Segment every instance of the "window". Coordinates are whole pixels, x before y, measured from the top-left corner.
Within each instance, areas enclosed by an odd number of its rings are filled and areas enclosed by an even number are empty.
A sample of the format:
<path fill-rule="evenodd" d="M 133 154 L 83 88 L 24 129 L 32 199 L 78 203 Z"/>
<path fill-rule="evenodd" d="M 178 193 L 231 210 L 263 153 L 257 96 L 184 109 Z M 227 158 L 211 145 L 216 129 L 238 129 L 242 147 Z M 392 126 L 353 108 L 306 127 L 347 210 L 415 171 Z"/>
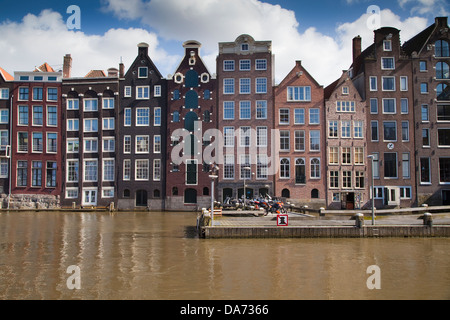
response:
<path fill-rule="evenodd" d="M 447 63 L 443 62 L 438 62 L 436 65 L 436 79 L 450 79 L 449 66 Z"/>
<path fill-rule="evenodd" d="M 43 133 L 41 132 L 33 132 L 32 135 L 32 152 L 43 152 Z"/>
<path fill-rule="evenodd" d="M 47 133 L 47 153 L 57 153 L 58 149 L 57 138 L 57 133 Z"/>
<path fill-rule="evenodd" d="M 401 76 L 400 79 L 400 91 L 408 91 L 408 83 L 407 79 L 409 79 L 405 76 Z"/>
<path fill-rule="evenodd" d="M 449 51 L 449 43 L 445 40 L 437 40 L 435 44 L 435 56 L 438 57 L 448 57 L 450 56 Z"/>
<path fill-rule="evenodd" d="M 339 147 L 329 147 L 329 164 L 331 165 L 335 165 L 339 164 Z"/>
<path fill-rule="evenodd" d="M 96 182 L 98 179 L 98 160 L 96 159 L 94 160 L 84 160 L 84 181 L 87 182 Z"/>
<path fill-rule="evenodd" d="M 251 70 L 251 61 L 249 60 L 242 60 L 238 61 L 240 62 L 240 70 L 242 71 L 246 71 Z"/>
<path fill-rule="evenodd" d="M 149 136 L 147 135 L 140 135 L 136 136 L 136 153 L 149 153 Z"/>
<path fill-rule="evenodd" d="M 136 99 L 138 100 L 142 100 L 149 99 L 149 86 L 137 86 L 136 89 Z"/>
<path fill-rule="evenodd" d="M 256 78 L 256 93 L 259 94 L 263 94 L 267 93 L 267 78 Z"/>
<path fill-rule="evenodd" d="M 267 147 L 267 127 L 258 127 L 256 128 L 257 134 L 257 146 L 260 147 Z"/>
<path fill-rule="evenodd" d="M 57 107 L 55 106 L 47 106 L 47 126 L 57 126 Z"/>
<path fill-rule="evenodd" d="M 365 179 L 365 175 L 364 171 L 356 171 L 355 174 L 355 188 L 359 189 L 363 189 L 365 185 L 364 183 Z"/>
<path fill-rule="evenodd" d="M 89 112 L 98 111 L 98 99 L 84 99 L 84 110 L 85 112 Z"/>
<path fill-rule="evenodd" d="M 242 44 L 241 45 L 241 51 L 248 51 L 249 49 L 249 45 L 246 43 Z"/>
<path fill-rule="evenodd" d="M 256 101 L 256 119 L 267 119 L 267 101 L 261 100 L 260 101 Z"/>
<path fill-rule="evenodd" d="M 426 83 L 421 83 L 420 86 L 421 94 L 427 94 L 428 92 L 428 84 Z"/>
<path fill-rule="evenodd" d="M 8 100 L 9 98 L 9 88 L 0 88 L 0 99 L 3 100 Z"/>
<path fill-rule="evenodd" d="M 224 146 L 227 147 L 234 147 L 235 134 L 234 133 L 234 127 L 225 127 L 223 128 L 224 140 Z"/>
<path fill-rule="evenodd" d="M 401 114 L 408 114 L 409 112 L 409 106 L 408 99 L 406 98 L 402 98 L 401 101 Z"/>
<path fill-rule="evenodd" d="M 345 86 L 343 87 L 342 88 L 342 94 L 344 95 L 348 95 L 349 93 L 349 87 Z"/>
<path fill-rule="evenodd" d="M 430 158 L 420 158 L 420 183 L 423 184 L 430 184 L 431 182 L 431 175 Z"/>
<path fill-rule="evenodd" d="M 96 138 L 84 138 L 83 142 L 84 144 L 84 152 L 87 153 L 94 153 L 98 152 L 98 139 Z"/>
<path fill-rule="evenodd" d="M 280 133 L 280 151 L 284 152 L 290 150 L 290 131 L 286 130 L 281 130 Z"/>
<path fill-rule="evenodd" d="M 155 109 L 154 107 L 154 126 L 161 126 L 161 109 L 160 107 L 156 107 Z"/>
<path fill-rule="evenodd" d="M 123 161 L 123 180 L 126 181 L 130 181 L 131 179 L 131 160 L 127 159 Z"/>
<path fill-rule="evenodd" d="M 161 153 L 161 136 L 159 135 L 155 135 L 153 141 L 154 139 L 153 148 L 153 152 L 157 154 Z"/>
<path fill-rule="evenodd" d="M 305 131 L 303 130 L 297 130 L 294 132 L 295 136 L 295 143 L 294 148 L 295 146 L 295 151 L 305 151 Z"/>
<path fill-rule="evenodd" d="M 26 132 L 18 132 L 18 152 L 28 152 L 28 133 Z"/>
<path fill-rule="evenodd" d="M 395 62 L 393 57 L 382 57 L 381 60 L 381 66 L 382 70 L 394 70 L 395 68 Z"/>
<path fill-rule="evenodd" d="M 294 109 L 294 124 L 305 124 L 305 109 L 301 108 L 298 108 Z"/>
<path fill-rule="evenodd" d="M 77 99 L 67 99 L 67 110 L 79 110 L 79 100 Z"/>
<path fill-rule="evenodd" d="M 98 132 L 98 119 L 84 119 L 84 132 Z"/>
<path fill-rule="evenodd" d="M 137 108 L 136 111 L 136 126 L 149 126 L 150 122 L 150 112 L 149 108 Z"/>
<path fill-rule="evenodd" d="M 440 121 L 450 121 L 450 104 L 444 105 L 440 104 L 438 105 L 437 106 L 437 120 Z"/>
<path fill-rule="evenodd" d="M 428 147 L 430 146 L 430 142 L 429 129 L 422 129 L 422 143 L 423 147 Z"/>
<path fill-rule="evenodd" d="M 311 101 L 311 87 L 309 86 L 301 86 L 299 87 L 288 87 L 287 90 L 288 90 L 287 99 L 289 101 Z"/>
<path fill-rule="evenodd" d="M 103 162 L 103 181 L 114 181 L 115 162 L 114 159 L 104 159 Z"/>
<path fill-rule="evenodd" d="M 405 142 L 409 141 L 409 121 L 402 121 L 402 141 Z"/>
<path fill-rule="evenodd" d="M 27 101 L 29 98 L 29 88 L 27 87 L 20 87 L 19 90 L 19 100 L 22 101 Z"/>
<path fill-rule="evenodd" d="M 235 106 L 233 101 L 225 101 L 223 105 L 224 110 L 223 113 L 223 119 L 226 120 L 234 120 L 234 112 Z"/>
<path fill-rule="evenodd" d="M 113 118 L 103 118 L 103 130 L 114 130 L 115 124 L 115 119 Z"/>
<path fill-rule="evenodd" d="M 145 181 L 149 180 L 149 160 L 135 160 L 135 180 L 140 181 Z"/>
<path fill-rule="evenodd" d="M 33 100 L 36 101 L 42 101 L 43 99 L 43 88 L 41 87 L 34 87 L 33 90 Z"/>
<path fill-rule="evenodd" d="M 138 70 L 138 78 L 147 78 L 148 76 L 148 67 L 139 67 Z"/>
<path fill-rule="evenodd" d="M 66 177 L 67 182 L 78 182 L 79 178 L 79 161 L 77 160 L 67 160 L 67 179 Z"/>
<path fill-rule="evenodd" d="M 410 177 L 410 154 L 408 153 L 403 153 L 402 156 L 402 177 L 405 179 L 409 179 Z"/>
<path fill-rule="evenodd" d="M 234 71 L 235 69 L 235 61 L 233 60 L 224 60 L 223 63 L 223 70 L 226 71 Z"/>
<path fill-rule="evenodd" d="M 71 139 L 67 139 L 67 153 L 79 153 L 79 140 L 78 138 L 75 138 Z"/>
<path fill-rule="evenodd" d="M 370 113 L 373 114 L 377 114 L 378 112 L 378 99 L 372 99 L 374 98 L 370 99 Z"/>
<path fill-rule="evenodd" d="M 125 137 L 124 135 L 124 153 L 126 154 L 130 154 L 131 152 L 131 137 L 130 135 L 126 135 Z"/>
<path fill-rule="evenodd" d="M 187 160 L 186 165 L 186 180 L 185 184 L 188 185 L 197 185 L 198 178 L 197 173 L 197 160 Z"/>
<path fill-rule="evenodd" d="M 161 89 L 161 85 L 155 85 L 154 88 L 154 97 L 161 97 L 162 93 Z"/>
<path fill-rule="evenodd" d="M 339 171 L 330 171 L 329 174 L 330 174 L 329 187 L 333 189 L 339 188 Z"/>
<path fill-rule="evenodd" d="M 267 179 L 268 175 L 268 159 L 267 155 L 257 155 L 257 170 L 256 175 L 257 179 Z"/>
<path fill-rule="evenodd" d="M 256 70 L 267 70 L 267 60 L 265 59 L 256 59 L 255 63 L 256 65 Z"/>
<path fill-rule="evenodd" d="M 444 129 L 438 128 L 438 146 L 441 147 L 450 147 L 450 129 L 446 128 Z"/>
<path fill-rule="evenodd" d="M 419 64 L 419 68 L 420 72 L 426 72 L 427 70 L 427 61 L 420 61 Z"/>
<path fill-rule="evenodd" d="M 243 78 L 245 79 L 240 79 L 239 82 L 240 94 L 250 94 L 251 92 L 251 79 L 247 78 Z"/>
<path fill-rule="evenodd" d="M 32 161 L 32 179 L 31 186 L 34 187 L 41 187 L 42 185 L 42 162 L 40 161 Z"/>
<path fill-rule="evenodd" d="M 342 147 L 342 155 L 341 160 L 342 158 L 342 164 L 344 165 L 348 165 L 352 164 L 351 157 L 351 147 Z"/>
<path fill-rule="evenodd" d="M 17 187 L 26 187 L 27 185 L 27 161 L 18 161 L 17 164 Z"/>
<path fill-rule="evenodd" d="M 132 120 L 131 111 L 132 113 L 131 108 L 125 108 L 124 111 L 124 126 L 128 126 L 127 127 L 131 126 Z"/>
<path fill-rule="evenodd" d="M 397 178 L 397 153 L 384 153 L 384 177 L 387 178 Z"/>
<path fill-rule="evenodd" d="M 343 182 L 342 187 L 345 188 L 352 188 L 352 171 L 342 171 L 343 176 L 343 180 L 341 181 Z"/>
<path fill-rule="evenodd" d="M 351 138 L 351 121 L 346 121 L 348 120 L 341 122 L 341 137 L 344 138 Z"/>
<path fill-rule="evenodd" d="M 320 168 L 320 159 L 318 158 L 312 158 L 311 161 L 311 179 L 319 179 L 321 175 Z"/>
<path fill-rule="evenodd" d="M 234 164 L 235 166 L 234 155 L 225 155 L 224 160 L 224 179 L 234 179 L 235 169 Z"/>
<path fill-rule="evenodd" d="M 42 126 L 43 124 L 43 107 L 41 106 L 33 106 L 32 124 L 35 126 Z"/>
<path fill-rule="evenodd" d="M 113 137 L 103 137 L 103 152 L 115 152 L 115 138 Z"/>
<path fill-rule="evenodd" d="M 102 190 L 102 198 L 114 198 L 114 188 L 112 187 L 103 187 Z"/>
<path fill-rule="evenodd" d="M 160 181 L 161 179 L 161 169 L 162 171 L 161 164 L 161 159 L 154 159 L 153 162 L 153 181 Z"/>
<path fill-rule="evenodd" d="M 234 94 L 235 92 L 235 80 L 231 78 L 226 78 L 228 79 L 224 79 L 224 94 Z"/>
<path fill-rule="evenodd" d="M 395 77 L 382 77 L 382 87 L 383 91 L 395 91 Z"/>
<path fill-rule="evenodd" d="M 289 113 L 290 113 L 289 109 L 279 109 L 279 124 L 282 125 L 288 125 L 290 121 L 290 117 Z"/>
<path fill-rule="evenodd" d="M 363 138 L 363 129 L 364 131 L 363 125 L 363 121 L 354 121 L 354 138 Z"/>
<path fill-rule="evenodd" d="M 354 150 L 354 161 L 355 165 L 364 165 L 365 161 L 364 160 L 364 147 L 355 147 Z"/>
<path fill-rule="evenodd" d="M 114 109 L 114 98 L 103 98 L 103 104 L 102 102 L 103 108 L 104 109 Z"/>
<path fill-rule="evenodd" d="M 355 102 L 353 101 L 337 101 L 337 105 L 336 108 L 337 112 L 355 112 Z"/>
<path fill-rule="evenodd" d="M 282 179 L 286 179 L 290 178 L 290 160 L 286 158 L 282 158 L 280 162 L 280 178 Z"/>
<path fill-rule="evenodd" d="M 7 130 L 0 130 L 0 150 L 4 151 L 9 144 L 9 131 Z"/>
<path fill-rule="evenodd" d="M 410 187 L 400 187 L 400 199 L 411 199 L 412 197 L 412 188 Z"/>
<path fill-rule="evenodd" d="M 248 147 L 250 146 L 251 138 L 251 127 L 249 127 L 245 126 L 247 127 L 240 127 L 239 133 L 240 135 L 240 147 Z"/>
<path fill-rule="evenodd" d="M 328 121 L 328 137 L 331 138 L 338 138 L 338 121 L 334 120 L 330 121 Z"/>
<path fill-rule="evenodd" d="M 301 158 L 297 159 L 296 158 L 295 167 L 295 183 L 298 184 L 305 184 L 306 182 L 306 171 L 305 160 Z"/>
<path fill-rule="evenodd" d="M 386 51 L 392 51 L 392 41 L 390 40 L 383 40 L 383 50 Z"/>
<path fill-rule="evenodd" d="M 437 100 L 443 101 L 447 101 L 450 100 L 450 92 L 448 88 L 447 84 L 443 83 L 439 83 L 436 89 Z"/>
<path fill-rule="evenodd" d="M 79 119 L 68 119 L 67 122 L 67 131 L 79 131 Z"/>
<path fill-rule="evenodd" d="M 131 97 L 132 95 L 132 87 L 130 86 L 125 86 L 124 89 L 124 97 Z"/>
<path fill-rule="evenodd" d="M 47 88 L 47 100 L 50 101 L 57 101 L 58 99 L 58 89 L 56 88 Z"/>
<path fill-rule="evenodd" d="M 318 130 L 310 130 L 310 151 L 320 151 L 320 131 Z"/>
<path fill-rule="evenodd" d="M 439 158 L 439 175 L 440 179 L 439 182 L 445 184 L 449 184 L 450 182 L 450 158 Z"/>
<path fill-rule="evenodd" d="M 309 109 L 309 124 L 320 124 L 320 109 L 316 108 L 313 108 Z"/>
<path fill-rule="evenodd" d="M 240 119 L 251 119 L 251 102 L 249 101 L 241 101 L 240 104 Z"/>
<path fill-rule="evenodd" d="M 18 108 L 19 113 L 18 120 L 18 125 L 28 125 L 29 121 L 28 108 L 28 106 L 19 106 Z"/>
<path fill-rule="evenodd" d="M 250 160 L 250 155 L 248 154 L 241 154 L 240 157 L 241 162 L 240 163 L 240 178 L 241 180 L 245 179 L 250 180 L 252 175 L 251 172 L 251 170 L 245 169 L 251 167 Z"/>
<path fill-rule="evenodd" d="M 429 120 L 429 118 L 428 105 L 421 105 L 421 118 L 422 122 L 428 122 Z"/>
<path fill-rule="evenodd" d="M 49 188 L 55 188 L 56 186 L 57 167 L 57 163 L 53 161 L 47 161 L 46 166 L 46 187 Z"/>
<path fill-rule="evenodd" d="M 377 77 L 373 77 L 373 76 L 369 78 L 370 84 L 370 91 L 377 91 Z"/>
<path fill-rule="evenodd" d="M 397 134 L 396 129 L 397 131 L 396 124 L 397 126 L 396 121 L 385 121 L 387 122 L 383 122 L 384 134 L 384 141 L 397 141 Z"/>

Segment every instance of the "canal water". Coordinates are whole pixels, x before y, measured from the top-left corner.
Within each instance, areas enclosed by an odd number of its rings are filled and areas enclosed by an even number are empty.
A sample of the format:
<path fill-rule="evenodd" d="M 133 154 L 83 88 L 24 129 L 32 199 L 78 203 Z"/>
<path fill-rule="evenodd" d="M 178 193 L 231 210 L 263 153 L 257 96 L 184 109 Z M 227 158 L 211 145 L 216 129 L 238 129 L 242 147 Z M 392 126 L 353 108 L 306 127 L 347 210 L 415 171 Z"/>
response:
<path fill-rule="evenodd" d="M 195 231 L 197 213 L 101 213 L 49 213 L 21 212 L 17 213 L 0 213 L 0 299 L 125 299 L 204 300 L 211 299 L 242 300 L 377 299 L 450 299 L 450 238 L 340 239 L 229 239 L 211 240 L 199 239 Z M 369 289 L 368 282 L 379 285 L 379 289 Z M 371 272 L 370 266 L 378 266 L 378 271 Z"/>

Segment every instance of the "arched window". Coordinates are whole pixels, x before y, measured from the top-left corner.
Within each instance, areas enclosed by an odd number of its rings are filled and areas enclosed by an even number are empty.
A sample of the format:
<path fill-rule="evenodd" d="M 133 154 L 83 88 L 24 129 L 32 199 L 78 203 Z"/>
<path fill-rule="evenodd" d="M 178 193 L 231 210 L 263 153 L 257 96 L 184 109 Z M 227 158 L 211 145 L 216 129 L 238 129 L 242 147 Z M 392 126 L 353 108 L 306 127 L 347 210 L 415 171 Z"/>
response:
<path fill-rule="evenodd" d="M 445 40 L 438 40 L 435 44 L 435 56 L 438 57 L 448 57 L 450 56 L 449 47 L 449 43 Z"/>
<path fill-rule="evenodd" d="M 176 123 L 180 121 L 180 115 L 178 111 L 174 111 L 176 112 L 173 112 L 173 122 Z"/>
<path fill-rule="evenodd" d="M 288 189 L 283 189 L 282 192 L 281 196 L 284 198 L 290 198 L 290 190 Z"/>
<path fill-rule="evenodd" d="M 199 80 L 198 73 L 194 70 L 190 70 L 186 73 L 185 80 L 185 85 L 187 88 L 191 88 L 198 87 Z"/>
<path fill-rule="evenodd" d="M 450 100 L 450 88 L 447 84 L 441 83 L 440 85 L 439 83 L 436 90 L 437 94 L 437 100 L 442 101 L 446 101 Z"/>
<path fill-rule="evenodd" d="M 187 92 L 185 100 L 185 108 L 190 109 L 197 109 L 199 106 L 198 99 L 198 95 L 196 91 L 194 90 L 189 90 L 191 91 Z"/>
<path fill-rule="evenodd" d="M 153 197 L 156 198 L 160 198 L 160 190 L 156 189 L 153 191 Z"/>
<path fill-rule="evenodd" d="M 450 79 L 449 66 L 447 63 L 443 62 L 438 62 L 436 65 L 436 78 L 439 79 Z"/>
<path fill-rule="evenodd" d="M 198 117 L 196 113 L 194 112 L 188 112 L 185 117 L 185 123 L 184 128 L 189 131 L 191 132 L 194 131 L 195 126 L 195 122 L 198 121 Z"/>
<path fill-rule="evenodd" d="M 210 91 L 211 90 L 205 90 L 204 93 L 204 100 L 209 100 L 211 96 Z"/>
<path fill-rule="evenodd" d="M 210 121 L 210 111 L 206 110 L 205 112 L 204 110 L 203 116 L 203 120 L 205 123 L 209 123 Z"/>
<path fill-rule="evenodd" d="M 305 184 L 306 182 L 306 171 L 305 160 L 301 158 L 297 159 L 296 158 L 295 167 L 295 179 L 296 177 L 295 183 L 298 184 Z"/>
<path fill-rule="evenodd" d="M 319 191 L 317 189 L 313 189 L 311 192 L 311 198 L 314 199 L 318 199 L 319 197 Z"/>
<path fill-rule="evenodd" d="M 124 198 L 129 198 L 131 194 L 130 190 L 129 189 L 125 189 L 123 193 Z"/>
<path fill-rule="evenodd" d="M 290 178 L 290 160 L 286 158 L 282 158 L 280 162 L 280 178 Z"/>
<path fill-rule="evenodd" d="M 177 187 L 173 187 L 172 190 L 172 194 L 173 196 L 177 196 L 178 194 L 178 188 Z"/>
<path fill-rule="evenodd" d="M 179 100 L 180 98 L 180 91 L 178 90 L 174 90 L 173 95 L 173 100 Z"/>
<path fill-rule="evenodd" d="M 320 159 L 316 158 L 312 158 L 311 161 L 311 178 L 320 178 Z"/>

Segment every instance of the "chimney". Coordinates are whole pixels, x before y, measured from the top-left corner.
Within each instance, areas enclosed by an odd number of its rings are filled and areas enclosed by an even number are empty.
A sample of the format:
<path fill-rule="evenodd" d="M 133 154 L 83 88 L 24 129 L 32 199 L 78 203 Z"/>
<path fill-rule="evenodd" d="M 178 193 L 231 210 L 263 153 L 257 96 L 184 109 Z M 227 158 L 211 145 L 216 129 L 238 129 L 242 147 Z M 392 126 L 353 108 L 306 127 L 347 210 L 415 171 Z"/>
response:
<path fill-rule="evenodd" d="M 435 24 L 439 27 L 444 28 L 448 28 L 448 18 L 446 17 L 436 17 L 435 20 Z"/>
<path fill-rule="evenodd" d="M 358 56 L 361 55 L 362 47 L 361 42 L 361 38 L 358 34 L 358 36 L 353 38 L 353 61 L 355 61 Z"/>
<path fill-rule="evenodd" d="M 125 68 L 123 63 L 121 61 L 119 64 L 119 78 L 124 78 Z"/>
<path fill-rule="evenodd" d="M 70 78 L 71 76 L 72 61 L 71 54 L 67 54 L 64 56 L 63 65 L 63 78 Z"/>

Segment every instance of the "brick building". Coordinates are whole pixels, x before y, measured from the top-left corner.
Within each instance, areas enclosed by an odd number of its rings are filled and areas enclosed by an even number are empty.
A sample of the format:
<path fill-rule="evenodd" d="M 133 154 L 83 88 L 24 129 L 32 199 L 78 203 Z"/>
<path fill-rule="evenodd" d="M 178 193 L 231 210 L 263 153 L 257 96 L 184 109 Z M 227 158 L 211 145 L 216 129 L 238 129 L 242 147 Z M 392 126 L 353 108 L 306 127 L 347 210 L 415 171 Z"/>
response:
<path fill-rule="evenodd" d="M 210 206 L 211 179 L 209 179 L 211 163 L 205 163 L 203 157 L 204 151 L 212 141 L 209 136 L 203 136 L 206 131 L 217 127 L 216 95 L 217 81 L 208 70 L 201 58 L 200 53 L 201 43 L 191 40 L 183 43 L 185 54 L 173 76 L 168 79 L 167 138 L 167 150 L 166 157 L 167 161 L 166 178 L 166 201 L 165 206 L 166 210 L 190 210 Z"/>
<path fill-rule="evenodd" d="M 1 203 L 2 207 L 7 207 L 6 198 L 9 194 L 9 185 L 10 149 L 11 142 L 10 141 L 10 125 L 11 97 L 13 90 L 13 83 L 14 77 L 4 70 L 5 69 L 0 68 L 0 198 L 5 199 L 5 203 Z"/>
<path fill-rule="evenodd" d="M 337 80 L 325 88 L 325 116 L 327 128 L 325 132 L 325 146 L 327 154 L 326 173 L 327 207 L 331 209 L 357 209 L 364 208 L 367 204 L 371 205 L 369 190 L 371 182 L 367 169 L 367 144 L 366 140 L 367 120 L 367 111 L 366 104 L 362 99 L 349 76 L 348 71 L 343 71 L 342 76 Z"/>
<path fill-rule="evenodd" d="M 292 203 L 299 205 L 307 205 L 311 207 L 321 207 L 325 205 L 326 195 L 325 188 L 326 174 L 325 165 L 326 161 L 325 128 L 324 93 L 324 89 L 307 71 L 302 65 L 300 61 L 296 61 L 295 66 L 280 84 L 274 88 L 274 128 L 280 130 L 279 171 L 276 176 L 276 184 L 275 195 L 286 198 Z"/>
<path fill-rule="evenodd" d="M 272 48 L 272 41 L 257 41 L 249 35 L 244 34 L 239 36 L 234 42 L 225 42 L 219 43 L 219 54 L 217 58 L 218 96 L 218 129 L 223 135 L 223 164 L 220 165 L 218 190 L 219 194 L 218 198 L 222 201 L 228 197 L 233 198 L 242 198 L 244 191 L 244 180 L 246 185 L 245 190 L 246 198 L 267 194 L 274 195 L 274 173 L 270 172 L 275 166 L 273 161 L 271 133 L 274 125 L 273 118 L 273 92 L 274 76 Z"/>
<path fill-rule="evenodd" d="M 416 173 L 418 205 L 425 203 L 431 205 L 450 205 L 450 75 L 449 71 L 450 61 L 449 47 L 450 43 L 450 35 L 447 17 L 437 17 L 434 23 L 404 44 L 403 48 L 412 59 L 414 102 L 412 107 L 415 114 L 414 131 L 416 146 Z"/>

